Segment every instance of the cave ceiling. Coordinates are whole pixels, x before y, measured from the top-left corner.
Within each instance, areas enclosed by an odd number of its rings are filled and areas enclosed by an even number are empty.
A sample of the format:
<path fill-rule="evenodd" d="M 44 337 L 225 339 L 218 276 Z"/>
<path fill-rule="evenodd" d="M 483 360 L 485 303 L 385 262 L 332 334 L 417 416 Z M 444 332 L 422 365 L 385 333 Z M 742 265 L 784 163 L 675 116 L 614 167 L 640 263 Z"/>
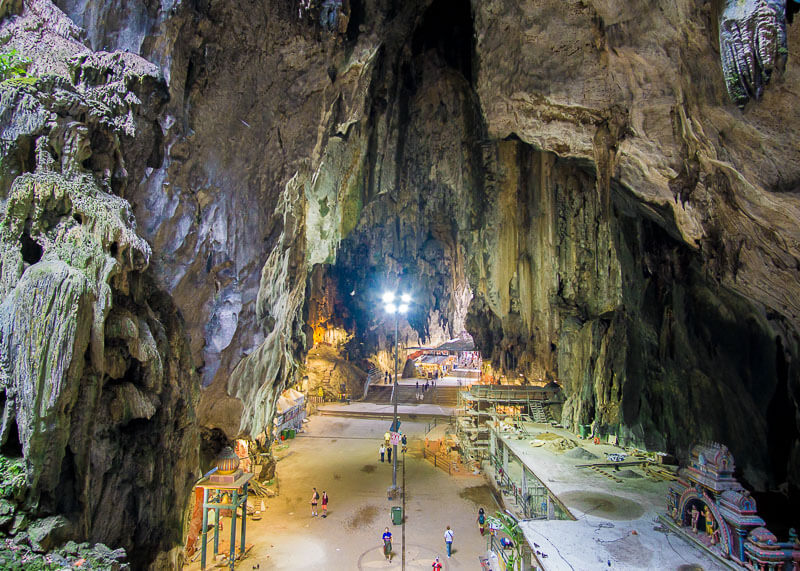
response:
<path fill-rule="evenodd" d="M 119 424 L 179 426 L 189 447 L 201 426 L 229 437 L 260 435 L 270 424 L 280 390 L 299 379 L 316 327 L 342 328 L 353 341 L 346 348 L 353 360 L 368 358 L 390 344 L 391 327 L 376 302 L 385 286 L 411 291 L 416 305 L 402 325 L 403 344 L 437 343 L 467 330 L 496 370 L 560 382 L 566 398 L 561 421 L 570 429 L 587 423 L 636 445 L 684 453 L 698 439 L 728 444 L 748 483 L 760 489 L 800 486 L 800 345 L 800 198 L 800 139 L 797 5 L 777 0 L 528 0 L 179 1 L 29 0 L 1 4 L 3 43 L 32 58 L 27 82 L 0 83 L 3 138 L 0 348 L 33 355 L 12 332 L 26 330 L 24 292 L 43 279 L 60 308 L 77 307 L 64 324 L 47 358 L 60 364 L 58 377 L 80 386 L 52 406 L 65 419 L 83 390 L 115 412 Z M 92 227 L 83 257 L 64 254 L 78 224 Z M 0 378 L 8 393 L 24 376 L 6 357 Z M 17 406 L 23 448 L 42 444 Z M 103 428 L 108 449 L 132 436 L 115 425 Z M 158 412 L 165 402 L 180 402 L 184 417 Z M 86 438 L 87 428 L 72 417 L 71 438 Z M 86 459 L 72 461 L 77 479 L 84 474 Z M 47 491 L 57 484 L 57 475 L 45 473 Z M 9 435 L 6 412 L 0 439 Z M 67 450 L 66 436 L 51 445 Z M 79 485 L 71 509 L 81 503 Z"/>

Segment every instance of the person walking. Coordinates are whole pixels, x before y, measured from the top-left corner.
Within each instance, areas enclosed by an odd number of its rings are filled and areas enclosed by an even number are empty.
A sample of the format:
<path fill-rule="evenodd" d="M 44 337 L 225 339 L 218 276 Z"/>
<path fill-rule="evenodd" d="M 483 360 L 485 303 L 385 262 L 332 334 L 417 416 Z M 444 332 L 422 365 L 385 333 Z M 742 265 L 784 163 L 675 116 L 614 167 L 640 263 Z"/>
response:
<path fill-rule="evenodd" d="M 384 554 L 387 562 L 391 563 L 392 547 L 392 535 L 387 526 L 382 536 Z"/>
<path fill-rule="evenodd" d="M 452 551 L 452 545 L 454 537 L 454 533 L 448 524 L 444 533 L 444 537 L 446 545 L 447 553 L 447 557 L 450 558 Z"/>
<path fill-rule="evenodd" d="M 482 536 L 484 535 L 486 517 L 485 516 L 485 512 L 483 507 L 480 507 L 478 512 L 478 516 L 477 520 L 479 525 L 479 529 Z"/>
<path fill-rule="evenodd" d="M 311 513 L 312 517 L 313 517 L 318 515 L 317 511 L 317 507 L 319 498 L 319 494 L 314 487 L 313 490 L 310 503 L 311 503 Z"/>
<path fill-rule="evenodd" d="M 442 564 L 440 561 L 438 556 L 436 556 L 432 566 L 433 571 L 440 571 L 442 568 Z"/>
<path fill-rule="evenodd" d="M 323 512 L 322 517 L 325 518 L 327 517 L 327 511 L 328 501 L 329 499 L 327 494 L 326 491 L 323 491 L 321 499 L 322 510 Z"/>
<path fill-rule="evenodd" d="M 387 453 L 387 460 L 390 464 L 392 461 L 392 450 L 393 450 L 392 446 L 388 446 L 386 449 Z"/>
<path fill-rule="evenodd" d="M 384 459 L 386 448 L 384 444 L 381 444 L 380 449 L 379 447 L 380 460 L 383 464 L 384 460 Z"/>
<path fill-rule="evenodd" d="M 402 448 L 402 452 L 405 454 L 407 451 L 407 438 L 405 434 L 403 434 L 401 438 Z"/>

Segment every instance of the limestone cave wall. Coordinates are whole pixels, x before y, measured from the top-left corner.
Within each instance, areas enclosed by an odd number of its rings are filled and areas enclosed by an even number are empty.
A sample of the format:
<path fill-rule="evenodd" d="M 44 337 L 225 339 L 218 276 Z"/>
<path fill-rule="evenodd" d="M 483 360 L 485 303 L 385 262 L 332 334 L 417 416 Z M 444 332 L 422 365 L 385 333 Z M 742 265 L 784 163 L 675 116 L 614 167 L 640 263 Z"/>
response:
<path fill-rule="evenodd" d="M 379 310 L 378 297 L 385 286 L 411 289 L 416 303 L 402 325 L 402 343 L 436 342 L 467 328 L 495 367 L 532 379 L 556 379 L 566 390 L 563 422 L 617 434 L 628 442 L 681 452 L 697 439 L 719 439 L 731 448 L 748 481 L 759 489 L 800 483 L 798 344 L 798 175 L 797 66 L 792 55 L 800 38 L 783 2 L 771 2 L 766 20 L 750 9 L 758 3 L 725 1 L 512 0 L 348 0 L 330 16 L 330 2 L 282 0 L 224 1 L 27 0 L 3 19 L 4 36 L 36 57 L 36 81 L 3 86 L 3 195 L 8 231 L 2 254 L 4 386 L 22 383 L 6 355 L 38 349 L 40 342 L 22 342 L 12 316 L 24 313 L 25 285 L 46 278 L 63 309 L 74 308 L 49 352 L 60 373 L 42 379 L 73 379 L 67 386 L 118 388 L 72 389 L 71 404 L 83 390 L 131 411 L 134 427 L 159 443 L 169 438 L 169 421 L 191 446 L 196 424 L 229 438 L 268 430 L 280 389 L 295 381 L 318 324 L 341 327 L 352 336 L 347 349 L 356 361 L 386 351 L 393 325 Z M 91 224 L 94 245 L 76 249 L 74 226 Z M 85 282 L 46 277 L 71 268 L 92 272 Z M 113 90 L 116 98 L 98 113 L 92 89 Z M 180 496 L 192 463 L 182 465 L 180 481 L 158 483 Z M 168 369 L 176 375 L 167 399 L 157 381 Z M 185 404 L 185 415 L 167 415 L 169 398 Z M 754 34 L 726 35 L 734 19 Z M 771 37 L 753 60 L 753 38 Z M 105 450 L 112 456 L 125 438 L 113 437 Z M 201 387 L 194 423 L 195 367 Z M 29 402 L 16 411 L 18 424 L 31 411 Z M 45 483 L 59 470 L 35 469 Z M 98 215 L 98 207 L 125 215 Z"/>

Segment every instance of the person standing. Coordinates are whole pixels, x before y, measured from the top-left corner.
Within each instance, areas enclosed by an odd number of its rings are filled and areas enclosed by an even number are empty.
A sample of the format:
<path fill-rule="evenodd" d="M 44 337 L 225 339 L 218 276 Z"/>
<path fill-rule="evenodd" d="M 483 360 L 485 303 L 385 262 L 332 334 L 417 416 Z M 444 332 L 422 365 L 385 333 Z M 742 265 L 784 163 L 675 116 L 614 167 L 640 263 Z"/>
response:
<path fill-rule="evenodd" d="M 444 537 L 446 545 L 447 553 L 447 557 L 450 558 L 452 551 L 452 544 L 454 537 L 454 533 L 451 529 L 449 525 L 448 525 L 444 534 Z"/>
<path fill-rule="evenodd" d="M 432 566 L 433 571 L 440 571 L 442 568 L 442 564 L 439 560 L 439 556 L 436 556 Z"/>
<path fill-rule="evenodd" d="M 384 459 L 386 448 L 384 445 L 385 444 L 381 444 L 380 449 L 379 447 L 380 460 L 383 464 L 384 460 Z"/>
<path fill-rule="evenodd" d="M 317 511 L 317 507 L 319 498 L 319 494 L 314 487 L 313 490 L 310 503 L 311 503 L 311 513 L 312 517 L 313 517 L 318 515 Z"/>
<path fill-rule="evenodd" d="M 402 452 L 405 454 L 407 451 L 407 438 L 405 434 L 403 434 L 401 438 L 402 448 Z"/>
<path fill-rule="evenodd" d="M 390 464 L 392 461 L 392 450 L 393 450 L 392 446 L 388 446 L 386 449 L 387 453 L 387 460 Z"/>
<path fill-rule="evenodd" d="M 382 536 L 384 553 L 387 562 L 391 562 L 392 547 L 391 538 L 392 540 L 392 535 L 387 526 Z"/>
<path fill-rule="evenodd" d="M 327 516 L 328 496 L 326 492 L 327 491 L 323 491 L 321 499 L 322 510 L 323 512 L 322 517 L 324 518 L 328 517 Z"/>

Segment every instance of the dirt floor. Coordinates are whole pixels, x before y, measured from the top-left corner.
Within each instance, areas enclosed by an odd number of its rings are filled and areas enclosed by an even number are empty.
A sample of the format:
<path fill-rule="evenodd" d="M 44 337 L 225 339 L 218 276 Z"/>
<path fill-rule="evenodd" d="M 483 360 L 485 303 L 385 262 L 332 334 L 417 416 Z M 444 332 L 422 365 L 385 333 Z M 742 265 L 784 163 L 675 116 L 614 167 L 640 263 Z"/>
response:
<path fill-rule="evenodd" d="M 483 506 L 489 514 L 498 509 L 491 491 L 482 476 L 451 476 L 422 458 L 421 453 L 426 424 L 404 422 L 401 428 L 410 438 L 405 464 L 398 462 L 398 485 L 405 483 L 405 500 L 387 501 L 387 489 L 391 484 L 392 464 L 380 462 L 378 448 L 389 421 L 314 416 L 306 426 L 307 430 L 278 452 L 277 477 L 278 496 L 265 500 L 266 512 L 261 521 L 247 521 L 247 542 L 254 545 L 248 557 L 237 564 L 236 569 L 289 570 L 401 569 L 403 556 L 407 570 L 430 569 L 434 556 L 439 556 L 445 570 L 479 569 L 478 555 L 486 551 L 487 538 L 480 535 L 476 521 L 478 507 Z M 330 500 L 327 518 L 310 516 L 311 487 L 327 491 Z M 393 559 L 389 564 L 383 556 L 381 536 L 386 526 L 393 535 Z M 452 559 L 447 559 L 443 535 L 447 524 L 455 531 Z M 391 506 L 404 505 L 405 525 L 392 525 Z M 229 538 L 229 518 L 223 518 L 223 537 Z M 199 569 L 199 557 L 188 569 Z"/>

